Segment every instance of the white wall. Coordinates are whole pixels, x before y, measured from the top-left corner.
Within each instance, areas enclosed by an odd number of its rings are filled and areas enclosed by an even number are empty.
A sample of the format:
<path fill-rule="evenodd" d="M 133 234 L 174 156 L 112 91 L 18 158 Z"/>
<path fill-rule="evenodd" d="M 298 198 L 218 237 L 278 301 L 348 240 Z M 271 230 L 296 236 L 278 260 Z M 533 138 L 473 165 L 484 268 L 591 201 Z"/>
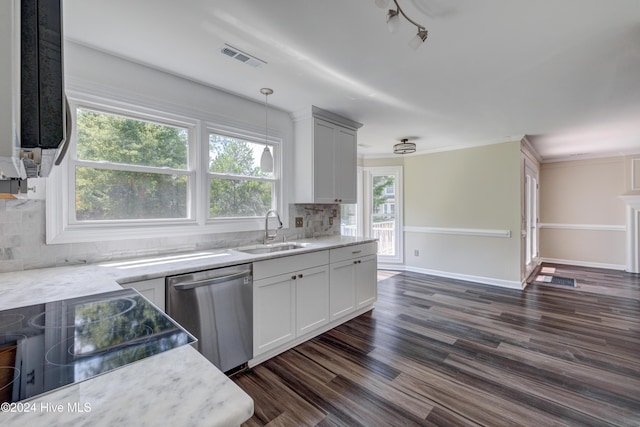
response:
<path fill-rule="evenodd" d="M 218 121 L 231 125 L 238 125 L 257 132 L 264 132 L 264 104 L 244 98 L 110 55 L 73 43 L 66 43 L 65 48 L 65 76 L 67 89 L 71 92 L 77 92 L 124 101 L 178 115 L 187 115 L 199 120 Z M 258 242 L 262 236 L 262 232 L 221 233 L 186 236 L 158 236 L 153 238 L 121 240 L 106 242 L 78 243 L 51 245 L 45 245 L 45 200 L 0 200 L 0 272 L 75 264 L 90 263 L 129 257 L 231 246 Z M 283 142 L 284 165 L 283 178 L 285 201 L 284 215 L 288 215 L 290 195 L 293 122 L 289 114 L 270 106 L 269 117 L 269 134 L 281 138 Z M 300 230 L 292 229 L 282 231 L 294 234 Z M 257 97 L 260 87 L 256 86 Z"/>

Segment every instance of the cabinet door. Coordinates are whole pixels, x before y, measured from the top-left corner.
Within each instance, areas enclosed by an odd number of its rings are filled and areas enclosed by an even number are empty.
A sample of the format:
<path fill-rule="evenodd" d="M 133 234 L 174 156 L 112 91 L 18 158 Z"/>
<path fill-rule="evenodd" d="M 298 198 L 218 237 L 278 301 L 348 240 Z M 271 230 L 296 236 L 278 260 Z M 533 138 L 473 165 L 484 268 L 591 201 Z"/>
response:
<path fill-rule="evenodd" d="M 346 128 L 336 127 L 335 134 L 334 163 L 335 167 L 334 174 L 334 196 L 342 203 L 357 203 L 356 189 L 357 185 L 357 160 L 356 156 L 357 144 L 356 132 Z"/>
<path fill-rule="evenodd" d="M 300 271 L 297 275 L 296 284 L 297 335 L 300 336 L 321 326 L 329 323 L 329 270 L 327 265 Z"/>
<path fill-rule="evenodd" d="M 334 172 L 335 168 L 334 161 L 335 131 L 335 125 L 320 119 L 314 119 L 314 133 L 313 138 L 314 144 L 314 152 L 313 165 L 314 169 L 313 176 L 313 181 L 314 201 L 317 203 L 332 203 L 336 197 L 334 193 Z"/>
<path fill-rule="evenodd" d="M 371 304 L 377 300 L 377 255 L 371 255 L 357 260 L 356 269 L 356 298 L 357 308 L 358 308 Z"/>
<path fill-rule="evenodd" d="M 253 298 L 253 316 L 254 356 L 283 344 L 295 338 L 295 284 L 294 273 L 291 273 L 254 281 L 253 286 L 254 291 Z"/>
<path fill-rule="evenodd" d="M 332 321 L 345 315 L 355 310 L 356 306 L 355 299 L 355 290 L 356 264 L 354 260 L 348 260 L 331 264 L 330 271 L 330 320 Z"/>
<path fill-rule="evenodd" d="M 165 310 L 165 277 L 157 278 L 135 282 L 128 283 L 120 285 L 124 288 L 135 288 L 138 292 L 164 312 Z"/>

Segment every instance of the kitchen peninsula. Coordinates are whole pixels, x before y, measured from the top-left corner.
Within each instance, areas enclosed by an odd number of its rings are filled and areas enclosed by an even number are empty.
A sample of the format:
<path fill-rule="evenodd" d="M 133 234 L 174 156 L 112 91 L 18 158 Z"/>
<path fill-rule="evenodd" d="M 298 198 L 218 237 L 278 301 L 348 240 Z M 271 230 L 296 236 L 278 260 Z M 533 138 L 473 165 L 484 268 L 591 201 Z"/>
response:
<path fill-rule="evenodd" d="M 104 425 L 149 423 L 204 425 L 238 425 L 250 417 L 253 411 L 253 400 L 191 346 L 186 345 L 144 359 L 96 377 L 14 404 L 15 412 L 0 412 L 0 421 L 4 425 L 73 425 L 77 424 Z M 301 249 L 268 254 L 250 254 L 229 249 L 206 251 L 172 257 L 145 259 L 72 267 L 50 268 L 0 274 L 0 310 L 122 289 L 121 284 L 160 278 L 168 275 L 249 262 L 263 261 L 286 256 L 343 248 L 371 242 L 375 240 L 338 236 L 331 236 L 327 238 L 300 240 L 305 246 Z"/>

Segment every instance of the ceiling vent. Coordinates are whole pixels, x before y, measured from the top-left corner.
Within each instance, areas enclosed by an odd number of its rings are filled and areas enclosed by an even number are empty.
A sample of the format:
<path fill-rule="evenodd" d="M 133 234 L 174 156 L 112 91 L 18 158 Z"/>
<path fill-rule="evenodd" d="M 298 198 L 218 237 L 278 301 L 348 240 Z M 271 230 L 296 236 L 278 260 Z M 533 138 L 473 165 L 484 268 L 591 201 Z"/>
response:
<path fill-rule="evenodd" d="M 225 43 L 221 49 L 221 53 L 253 67 L 256 68 L 266 64 L 266 61 L 264 61 L 247 53 Z"/>

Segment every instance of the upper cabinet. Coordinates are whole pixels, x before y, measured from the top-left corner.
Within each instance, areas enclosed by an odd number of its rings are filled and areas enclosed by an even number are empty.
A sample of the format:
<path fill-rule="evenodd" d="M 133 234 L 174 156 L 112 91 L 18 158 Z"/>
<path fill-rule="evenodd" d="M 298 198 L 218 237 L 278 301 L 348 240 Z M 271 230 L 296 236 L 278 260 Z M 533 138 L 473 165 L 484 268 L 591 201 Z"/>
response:
<path fill-rule="evenodd" d="M 363 125 L 361 124 L 313 106 L 310 115 L 301 117 L 295 121 L 294 175 L 295 179 L 295 201 L 299 203 L 356 203 L 357 137 L 357 130 Z"/>

